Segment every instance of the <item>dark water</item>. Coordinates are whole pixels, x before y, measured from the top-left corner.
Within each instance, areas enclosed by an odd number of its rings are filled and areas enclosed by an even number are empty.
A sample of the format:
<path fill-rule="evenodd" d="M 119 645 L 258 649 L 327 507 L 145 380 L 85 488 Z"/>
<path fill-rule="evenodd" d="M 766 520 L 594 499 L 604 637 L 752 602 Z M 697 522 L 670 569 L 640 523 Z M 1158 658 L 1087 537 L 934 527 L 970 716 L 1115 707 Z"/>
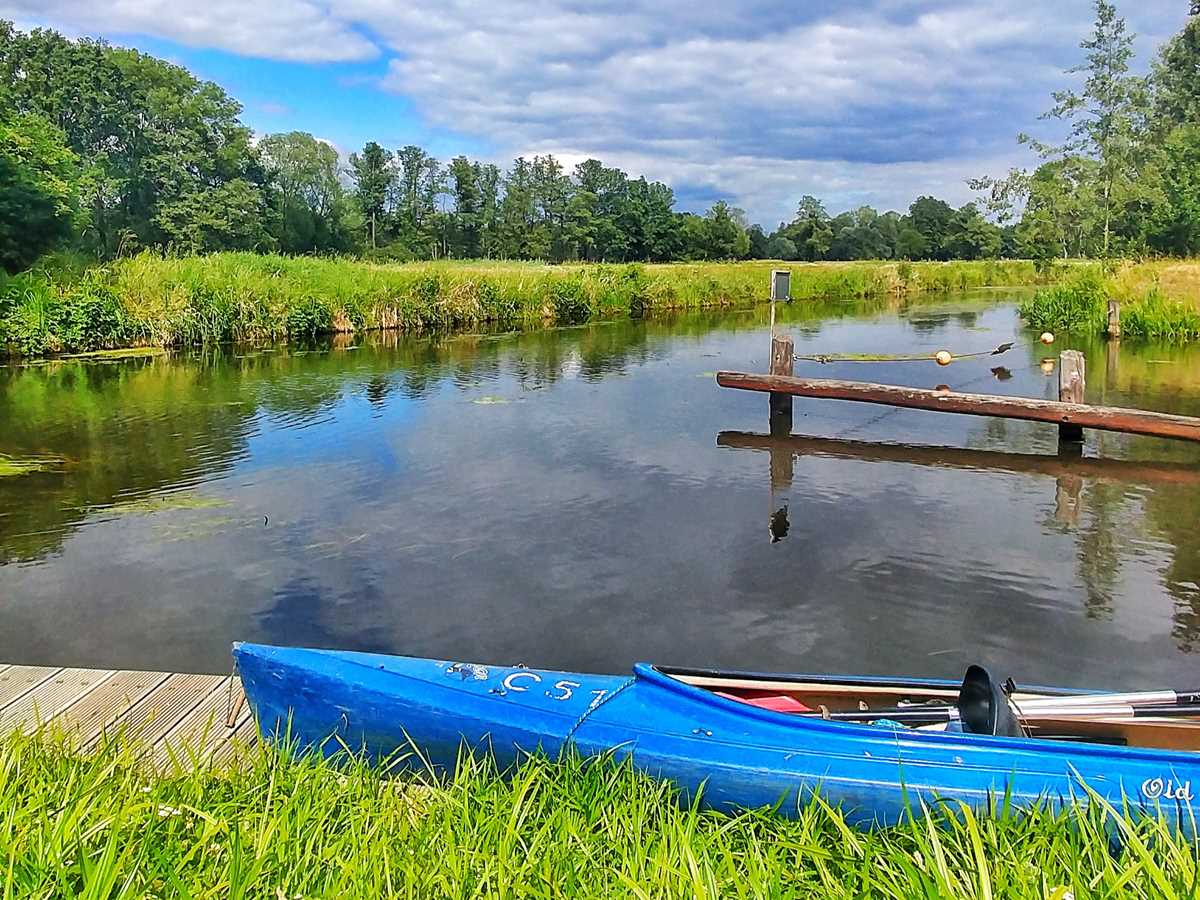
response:
<path fill-rule="evenodd" d="M 768 310 L 762 309 L 520 335 L 441 339 L 377 338 L 304 352 L 224 352 L 198 356 L 0 369 L 0 454 L 62 458 L 55 471 L 0 478 L 0 662 L 228 672 L 230 640 L 245 639 L 604 671 L 622 670 L 635 660 L 747 668 L 959 675 L 967 662 L 983 658 L 1021 679 L 1102 686 L 1192 683 L 1200 664 L 1200 446 L 1089 433 L 1082 460 L 1060 459 L 1053 427 L 832 402 L 797 401 L 793 439 L 769 439 L 765 396 L 717 389 L 715 369 L 766 370 Z M 800 353 L 977 350 L 1016 340 L 1012 353 L 940 369 L 931 363 L 797 365 L 797 373 L 1051 397 L 1058 381 L 1041 367 L 1045 349 L 1020 329 L 1010 296 L 995 294 L 913 304 L 794 304 L 781 313 Z M 1126 343 L 1119 351 L 1063 339 L 1050 353 L 1076 345 L 1087 354 L 1089 400 L 1200 415 L 1200 351 Z"/>

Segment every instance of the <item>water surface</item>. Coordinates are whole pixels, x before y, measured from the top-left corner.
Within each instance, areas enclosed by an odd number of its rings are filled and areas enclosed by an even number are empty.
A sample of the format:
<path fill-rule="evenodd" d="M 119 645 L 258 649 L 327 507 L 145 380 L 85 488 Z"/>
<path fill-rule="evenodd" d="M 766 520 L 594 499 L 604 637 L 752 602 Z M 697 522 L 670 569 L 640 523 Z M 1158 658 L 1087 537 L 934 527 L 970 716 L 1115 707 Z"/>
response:
<path fill-rule="evenodd" d="M 600 671 L 624 670 L 634 661 L 770 669 L 959 675 L 968 661 L 985 660 L 1020 679 L 1105 687 L 1191 683 L 1200 657 L 1200 446 L 1090 432 L 1081 459 L 1060 456 L 1053 426 L 797 399 L 793 438 L 770 437 L 766 396 L 718 389 L 716 369 L 764 371 L 769 355 L 766 307 L 515 335 L 421 338 L 379 335 L 301 350 L 232 350 L 161 358 L 0 368 L 0 454 L 60 459 L 48 472 L 0 478 L 0 662 L 228 672 L 230 641 L 240 639 Z M 992 293 L 918 302 L 793 304 L 779 314 L 799 353 L 972 351 L 1015 341 L 1010 353 L 940 368 L 931 363 L 797 365 L 797 373 L 1043 397 L 1056 397 L 1057 374 L 1044 358 L 1074 346 L 1088 356 L 1088 400 L 1200 415 L 1200 349 L 1063 340 L 1050 351 L 1019 327 L 1010 293 Z"/>

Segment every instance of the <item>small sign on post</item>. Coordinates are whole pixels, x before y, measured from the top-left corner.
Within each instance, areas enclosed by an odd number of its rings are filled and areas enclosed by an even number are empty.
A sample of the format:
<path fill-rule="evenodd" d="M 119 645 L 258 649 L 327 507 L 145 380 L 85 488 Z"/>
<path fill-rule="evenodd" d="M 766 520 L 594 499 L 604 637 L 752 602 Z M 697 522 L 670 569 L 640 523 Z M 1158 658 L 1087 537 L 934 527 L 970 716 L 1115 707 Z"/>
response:
<path fill-rule="evenodd" d="M 777 269 L 772 271 L 771 280 L 771 301 L 790 301 L 790 270 L 781 270 Z"/>

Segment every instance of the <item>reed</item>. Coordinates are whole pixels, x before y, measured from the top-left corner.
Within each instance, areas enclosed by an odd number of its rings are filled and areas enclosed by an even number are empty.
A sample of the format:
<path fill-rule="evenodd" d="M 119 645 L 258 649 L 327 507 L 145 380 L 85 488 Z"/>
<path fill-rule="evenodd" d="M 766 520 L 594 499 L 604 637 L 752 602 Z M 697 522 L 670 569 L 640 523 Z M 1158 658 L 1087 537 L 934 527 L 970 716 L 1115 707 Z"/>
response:
<path fill-rule="evenodd" d="M 4 897 L 423 897 L 1010 897 L 1191 897 L 1197 886 L 1196 847 L 1160 821 L 1130 818 L 1093 797 L 1088 805 L 1057 812 L 1045 807 L 1016 814 L 999 801 L 993 817 L 952 806 L 916 809 L 904 824 L 867 834 L 850 828 L 843 813 L 817 801 L 789 820 L 763 809 L 730 816 L 681 806 L 672 788 L 637 774 L 626 762 L 530 759 L 505 779 L 486 761 L 465 755 L 452 777 L 387 776 L 379 767 L 348 760 L 338 764 L 251 748 L 226 768 L 203 765 L 186 753 L 165 774 L 153 775 L 139 763 L 136 747 L 117 738 L 84 755 L 60 737 L 11 736 L 0 742 L 0 891 Z"/>
<path fill-rule="evenodd" d="M 769 270 L 782 265 L 793 269 L 792 293 L 798 300 L 825 297 L 862 298 L 1029 284 L 1045 277 L 1031 263 L 990 261 L 955 263 L 777 263 L 767 262 L 640 265 L 549 265 L 517 262 L 459 261 L 383 265 L 355 259 L 224 253 L 200 257 L 166 257 L 145 253 L 87 270 L 68 266 L 17 276 L 0 285 L 0 340 L 24 355 L 101 350 L 132 346 L 167 346 L 302 338 L 322 333 L 385 329 L 416 331 L 474 328 L 486 325 L 517 328 L 580 323 L 590 319 L 644 314 L 651 311 L 751 305 L 768 299 Z"/>
<path fill-rule="evenodd" d="M 1148 263 L 1121 263 L 1111 267 L 1094 264 L 1081 266 L 1064 282 L 1040 290 L 1021 306 L 1020 313 L 1032 329 L 1103 334 L 1107 327 L 1107 303 L 1110 298 L 1121 302 L 1121 333 L 1127 337 L 1174 341 L 1200 340 L 1200 262 L 1160 261 Z"/>

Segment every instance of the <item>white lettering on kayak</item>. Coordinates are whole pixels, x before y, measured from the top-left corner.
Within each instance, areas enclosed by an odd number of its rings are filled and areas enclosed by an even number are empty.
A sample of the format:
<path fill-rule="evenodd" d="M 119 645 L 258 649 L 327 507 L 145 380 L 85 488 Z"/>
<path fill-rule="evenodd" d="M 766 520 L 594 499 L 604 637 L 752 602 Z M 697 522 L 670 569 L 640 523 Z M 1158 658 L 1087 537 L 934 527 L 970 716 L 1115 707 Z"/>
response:
<path fill-rule="evenodd" d="M 532 672 L 522 671 L 518 671 L 509 674 L 504 679 L 502 683 L 504 688 L 515 692 L 523 692 L 528 690 L 528 687 L 519 686 L 515 683 L 517 679 L 523 678 L 532 679 L 534 683 L 540 683 L 542 680 L 540 676 Z"/>
<path fill-rule="evenodd" d="M 1192 802 L 1193 797 L 1192 789 L 1190 781 L 1184 781 L 1177 784 L 1171 779 L 1164 780 L 1160 777 L 1144 780 L 1141 786 L 1141 792 L 1146 799 L 1154 800 L 1161 799 Z"/>
<path fill-rule="evenodd" d="M 560 695 L 555 695 L 546 690 L 545 695 L 549 698 L 558 701 L 567 701 L 573 694 L 573 689 L 581 687 L 580 683 L 567 680 L 560 680 L 554 686 L 555 689 L 563 693 Z"/>

